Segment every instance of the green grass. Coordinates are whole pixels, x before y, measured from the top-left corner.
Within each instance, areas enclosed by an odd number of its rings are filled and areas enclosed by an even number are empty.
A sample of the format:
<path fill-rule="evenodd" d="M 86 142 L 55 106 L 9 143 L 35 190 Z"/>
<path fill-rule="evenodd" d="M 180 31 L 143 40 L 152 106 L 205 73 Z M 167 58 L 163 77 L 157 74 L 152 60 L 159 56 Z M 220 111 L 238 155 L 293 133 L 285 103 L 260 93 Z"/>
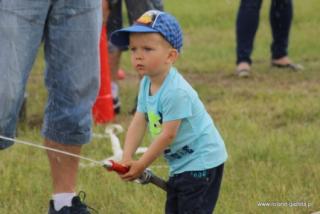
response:
<path fill-rule="evenodd" d="M 185 0 L 165 1 L 165 8 L 179 19 L 185 33 L 185 44 L 181 58 L 176 65 L 198 92 L 224 138 L 229 154 L 229 158 L 225 166 L 224 178 L 216 213 L 227 214 L 287 213 L 292 214 L 309 213 L 320 209 L 320 187 L 317 183 L 320 179 L 320 84 L 319 29 L 320 17 L 318 13 L 320 6 L 317 0 L 295 1 L 295 14 L 290 41 L 289 55 L 306 68 L 303 72 L 294 73 L 270 68 L 270 58 L 269 47 L 271 40 L 268 18 L 269 1 L 265 1 L 261 13 L 260 27 L 256 37 L 254 54 L 253 77 L 248 79 L 239 79 L 233 76 L 235 57 L 235 47 L 234 22 L 239 1 L 232 0 L 216 1 L 201 0 L 197 1 Z M 20 145 L 1 152 L 0 173 L 1 184 L 0 191 L 0 213 L 24 214 L 45 213 L 52 188 L 47 159 L 44 151 Z M 151 185 L 142 186 L 134 183 L 123 183 L 114 173 L 110 173 L 99 167 L 79 169 L 78 189 L 86 191 L 88 204 L 103 213 L 121 214 L 164 213 L 165 193 Z M 19 139 L 35 142 L 41 144 L 40 128 L 46 97 L 46 92 L 43 85 L 44 54 L 40 51 L 28 84 L 28 120 L 19 126 Z M 132 108 L 137 90 L 138 80 L 129 63 L 128 54 L 123 55 L 123 68 L 128 71 L 126 80 L 121 82 L 122 113 L 115 121 L 127 129 L 131 117 L 126 113 Z M 93 159 L 101 160 L 111 155 L 111 149 L 109 140 L 93 139 L 92 143 L 85 146 L 82 154 Z M 160 159 L 154 164 L 153 171 L 160 176 L 167 178 L 167 171 L 164 160 Z M 269 202 L 288 203 L 288 206 L 259 207 L 257 202 Z M 311 207 L 289 207 L 289 202 L 308 202 Z M 104 127 L 94 127 L 95 132 L 102 133 Z M 119 137 L 124 140 L 124 133 Z"/>

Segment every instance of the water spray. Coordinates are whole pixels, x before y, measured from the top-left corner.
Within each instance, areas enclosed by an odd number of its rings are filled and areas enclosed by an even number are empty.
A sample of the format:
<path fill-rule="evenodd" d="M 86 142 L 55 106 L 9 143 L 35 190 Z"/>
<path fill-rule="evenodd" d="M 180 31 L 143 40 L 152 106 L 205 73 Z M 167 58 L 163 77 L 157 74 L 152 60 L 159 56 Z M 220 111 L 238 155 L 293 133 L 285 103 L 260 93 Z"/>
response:
<path fill-rule="evenodd" d="M 107 160 L 99 161 L 79 155 L 78 155 L 60 150 L 51 148 L 46 146 L 40 145 L 33 143 L 17 139 L 7 137 L 0 135 L 0 139 L 11 141 L 16 143 L 25 145 L 40 149 L 46 150 L 77 158 L 102 166 L 109 171 L 113 171 L 118 173 L 120 174 L 124 174 L 129 171 L 129 168 L 118 163 L 112 160 Z M 146 184 L 151 183 L 164 190 L 165 191 L 167 191 L 167 185 L 166 181 L 165 181 L 159 177 L 153 174 L 150 169 L 146 169 L 142 174 L 136 181 L 141 184 Z"/>

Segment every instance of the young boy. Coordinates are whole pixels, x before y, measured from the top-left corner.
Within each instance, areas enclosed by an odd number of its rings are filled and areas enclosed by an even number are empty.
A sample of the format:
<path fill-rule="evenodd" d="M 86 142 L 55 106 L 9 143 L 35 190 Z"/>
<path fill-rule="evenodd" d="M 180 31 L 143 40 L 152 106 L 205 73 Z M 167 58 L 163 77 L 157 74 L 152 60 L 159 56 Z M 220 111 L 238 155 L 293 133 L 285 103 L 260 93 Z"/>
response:
<path fill-rule="evenodd" d="M 214 209 L 218 196 L 223 173 L 223 163 L 228 159 L 224 143 L 211 118 L 205 109 L 196 92 L 172 65 L 177 59 L 182 47 L 182 33 L 179 25 L 175 18 L 167 13 L 155 10 L 144 13 L 132 26 L 114 32 L 111 36 L 111 43 L 121 47 L 129 46 L 131 53 L 131 60 L 135 69 L 140 75 L 144 76 L 140 84 L 137 110 L 129 127 L 126 138 L 122 163 L 130 168 L 129 172 L 121 176 L 122 180 L 132 181 L 139 177 L 143 171 L 159 156 L 163 153 L 169 164 L 170 170 L 166 206 L 166 213 L 212 213 Z M 139 160 L 133 160 L 133 156 L 142 140 L 147 126 L 153 138 L 153 142 Z"/>

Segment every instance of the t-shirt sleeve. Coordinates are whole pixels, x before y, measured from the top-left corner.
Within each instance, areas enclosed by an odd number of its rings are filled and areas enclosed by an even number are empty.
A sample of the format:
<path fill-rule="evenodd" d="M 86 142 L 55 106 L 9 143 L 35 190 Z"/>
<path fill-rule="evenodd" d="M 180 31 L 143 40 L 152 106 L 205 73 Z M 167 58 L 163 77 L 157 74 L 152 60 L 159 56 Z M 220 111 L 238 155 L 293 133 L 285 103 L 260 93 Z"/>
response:
<path fill-rule="evenodd" d="M 144 77 L 140 82 L 139 92 L 138 96 L 137 105 L 137 112 L 141 112 L 146 113 L 147 111 L 146 106 L 146 102 L 145 91 L 147 79 Z"/>
<path fill-rule="evenodd" d="M 164 96 L 162 104 L 162 108 L 163 120 L 164 122 L 169 121 L 183 119 L 192 116 L 192 102 L 191 98 L 187 93 L 187 92 L 181 89 L 177 89 L 177 90 L 169 92 L 166 96 Z"/>

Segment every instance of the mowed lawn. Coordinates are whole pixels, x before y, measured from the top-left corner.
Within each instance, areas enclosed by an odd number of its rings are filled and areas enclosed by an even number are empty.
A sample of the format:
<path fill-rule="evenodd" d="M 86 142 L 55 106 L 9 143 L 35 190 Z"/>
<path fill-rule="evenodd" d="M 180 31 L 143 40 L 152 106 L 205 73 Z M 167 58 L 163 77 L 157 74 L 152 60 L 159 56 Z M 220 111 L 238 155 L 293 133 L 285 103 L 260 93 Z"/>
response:
<path fill-rule="evenodd" d="M 213 118 L 225 141 L 229 154 L 229 158 L 225 165 L 225 171 L 220 196 L 215 213 L 220 214 L 275 214 L 302 214 L 320 210 L 320 93 L 320 18 L 319 14 L 320 6 L 318 0 L 294 1 L 294 19 L 291 32 L 289 53 L 291 58 L 305 67 L 300 73 L 270 68 L 270 52 L 271 34 L 268 19 L 268 11 L 271 1 L 264 1 L 260 19 L 260 24 L 255 41 L 253 75 L 247 79 L 239 79 L 233 75 L 235 66 L 235 19 L 239 1 L 231 0 L 214 1 L 210 0 L 173 0 L 165 2 L 165 9 L 177 17 L 181 23 L 184 33 L 184 49 L 176 66 L 185 76 L 198 92 L 207 109 Z M 46 213 L 52 189 L 48 163 L 45 151 L 17 144 L 9 149 L 0 152 L 0 214 L 29 214 Z M 100 167 L 87 167 L 81 166 L 79 173 L 77 189 L 87 192 L 86 203 L 103 214 L 164 214 L 165 193 L 151 184 L 143 186 L 136 183 L 126 183 L 120 180 L 115 173 L 108 172 Z M 41 144 L 43 140 L 40 134 L 41 124 L 46 98 L 46 92 L 43 82 L 44 63 L 42 50 L 40 50 L 31 75 L 28 86 L 27 120 L 18 126 L 19 139 Z M 122 66 L 128 77 L 120 82 L 122 111 L 114 121 L 127 129 L 131 116 L 128 112 L 132 109 L 138 88 L 138 78 L 130 66 L 128 53 L 124 53 L 122 60 Z M 83 148 L 83 155 L 96 160 L 101 160 L 112 155 L 110 140 L 93 138 L 92 142 Z M 164 178 L 168 177 L 166 163 L 161 157 L 151 168 L 154 173 Z M 103 134 L 105 125 L 94 126 L 94 132 Z M 118 136 L 123 143 L 125 133 L 123 133 Z M 144 146 L 148 145 L 150 138 L 146 136 Z M 83 166 L 89 163 L 81 160 Z"/>

